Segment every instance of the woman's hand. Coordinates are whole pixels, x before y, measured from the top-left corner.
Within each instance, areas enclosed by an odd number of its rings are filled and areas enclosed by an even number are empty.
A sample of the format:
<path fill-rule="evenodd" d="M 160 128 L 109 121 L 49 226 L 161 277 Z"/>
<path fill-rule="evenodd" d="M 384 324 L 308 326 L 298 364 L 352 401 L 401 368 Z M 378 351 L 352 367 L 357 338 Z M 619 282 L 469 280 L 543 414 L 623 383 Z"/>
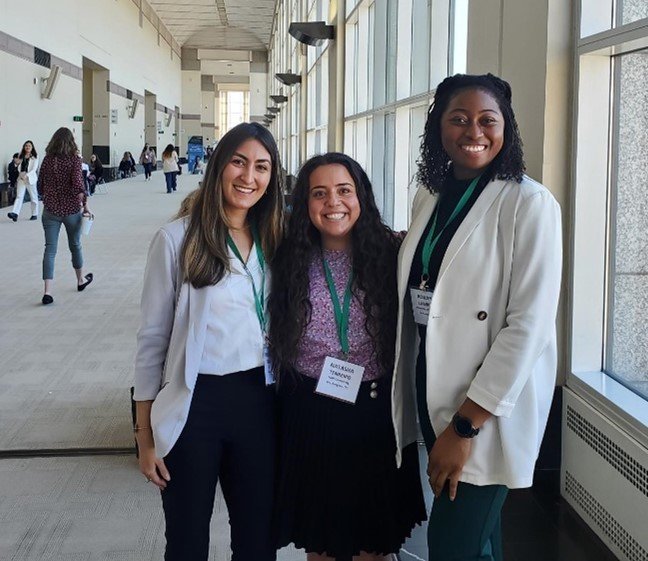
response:
<path fill-rule="evenodd" d="M 155 449 L 152 434 L 149 430 L 144 435 L 139 433 L 145 431 L 138 431 L 137 438 L 139 453 L 139 464 L 140 472 L 145 476 L 147 480 L 153 483 L 162 490 L 164 490 L 171 478 L 163 459 L 157 458 L 155 454 Z"/>
<path fill-rule="evenodd" d="M 136 415 L 137 423 L 136 436 L 139 452 L 139 467 L 142 474 L 146 477 L 147 481 L 152 482 L 162 490 L 164 490 L 171 478 L 163 459 L 157 458 L 155 454 L 155 447 L 153 435 L 151 428 L 151 409 L 153 402 L 152 400 L 136 402 Z"/>
<path fill-rule="evenodd" d="M 458 436 L 450 424 L 437 438 L 430 453 L 427 472 L 430 484 L 436 497 L 440 496 L 447 480 L 449 480 L 449 497 L 451 501 L 455 500 L 459 480 L 464 466 L 470 455 L 472 440 Z"/>

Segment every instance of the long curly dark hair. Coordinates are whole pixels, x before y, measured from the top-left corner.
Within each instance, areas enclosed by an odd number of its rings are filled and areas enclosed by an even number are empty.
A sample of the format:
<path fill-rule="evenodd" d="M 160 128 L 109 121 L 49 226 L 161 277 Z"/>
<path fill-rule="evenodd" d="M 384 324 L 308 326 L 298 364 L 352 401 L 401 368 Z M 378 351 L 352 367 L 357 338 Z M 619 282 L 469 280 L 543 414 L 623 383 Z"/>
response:
<path fill-rule="evenodd" d="M 511 103 L 512 93 L 510 85 L 500 78 L 489 73 L 485 75 L 470 75 L 458 74 L 444 79 L 437 87 L 433 102 L 429 109 L 420 150 L 417 178 L 418 182 L 432 192 L 441 192 L 446 178 L 451 174 L 451 159 L 443 147 L 441 139 L 441 119 L 450 102 L 459 92 L 469 89 L 482 90 L 494 97 L 504 118 L 504 142 L 502 148 L 490 165 L 484 177 L 488 180 L 495 178 L 521 182 L 525 169 L 523 154 L 523 146 L 515 116 Z"/>
<path fill-rule="evenodd" d="M 294 373 L 299 343 L 310 320 L 312 308 L 309 298 L 309 267 L 314 255 L 321 250 L 321 236 L 309 218 L 310 175 L 320 166 L 338 164 L 345 167 L 354 181 L 361 211 L 352 231 L 353 295 L 361 297 L 365 318 L 365 328 L 373 340 L 378 365 L 386 375 L 393 369 L 397 307 L 396 264 L 399 241 L 395 234 L 383 223 L 375 201 L 370 181 L 361 166 L 350 157 L 340 153 L 328 153 L 310 158 L 300 170 L 293 193 L 293 207 L 288 227 L 288 235 L 278 250 L 272 265 L 272 289 L 268 304 L 270 315 L 270 350 L 274 366 L 280 382 L 283 373 Z"/>

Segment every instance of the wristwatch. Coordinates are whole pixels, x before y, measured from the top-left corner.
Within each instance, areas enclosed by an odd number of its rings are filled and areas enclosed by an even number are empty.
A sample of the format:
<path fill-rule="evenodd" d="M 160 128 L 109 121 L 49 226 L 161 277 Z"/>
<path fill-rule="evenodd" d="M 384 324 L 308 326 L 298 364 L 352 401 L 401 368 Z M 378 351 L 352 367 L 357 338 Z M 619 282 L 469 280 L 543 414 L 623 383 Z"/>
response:
<path fill-rule="evenodd" d="M 479 433 L 480 429 L 473 427 L 472 420 L 459 414 L 460 413 L 455 413 L 452 419 L 452 425 L 454 430 L 457 435 L 463 438 L 472 438 Z"/>

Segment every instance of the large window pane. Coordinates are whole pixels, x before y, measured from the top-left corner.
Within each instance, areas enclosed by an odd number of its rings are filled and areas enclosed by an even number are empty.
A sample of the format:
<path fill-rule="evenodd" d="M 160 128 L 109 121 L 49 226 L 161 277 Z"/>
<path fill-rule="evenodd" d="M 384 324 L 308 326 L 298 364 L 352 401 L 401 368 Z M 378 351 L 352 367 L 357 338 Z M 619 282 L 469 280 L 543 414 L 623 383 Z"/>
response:
<path fill-rule="evenodd" d="M 621 24 L 628 24 L 648 17 L 648 0 L 620 0 L 620 6 Z"/>
<path fill-rule="evenodd" d="M 615 189 L 613 195 L 610 289 L 609 326 L 606 367 L 609 372 L 648 398 L 648 338 L 646 334 L 648 315 L 648 153 L 648 91 L 645 86 L 648 81 L 648 50 L 619 57 L 616 62 L 618 91 Z"/>

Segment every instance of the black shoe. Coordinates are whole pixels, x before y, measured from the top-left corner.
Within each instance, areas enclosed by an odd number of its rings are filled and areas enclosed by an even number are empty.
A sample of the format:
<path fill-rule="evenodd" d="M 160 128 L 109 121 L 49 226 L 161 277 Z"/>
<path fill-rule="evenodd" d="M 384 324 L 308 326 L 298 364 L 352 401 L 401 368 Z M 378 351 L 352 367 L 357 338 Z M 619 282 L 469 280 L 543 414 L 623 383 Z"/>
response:
<path fill-rule="evenodd" d="M 18 217 L 17 213 L 9 212 L 7 216 L 12 220 L 15 222 L 17 221 Z"/>
<path fill-rule="evenodd" d="M 87 273 L 89 274 L 85 275 L 86 282 L 83 283 L 77 286 L 77 290 L 80 292 L 84 290 L 93 280 L 93 274 L 91 273 Z"/>
<path fill-rule="evenodd" d="M 34 221 L 38 219 L 38 216 L 34 215 L 33 214 L 30 218 L 31 221 Z"/>
<path fill-rule="evenodd" d="M 54 302 L 54 300 L 52 296 L 48 294 L 44 294 L 42 298 L 42 304 L 44 305 L 48 305 Z"/>

